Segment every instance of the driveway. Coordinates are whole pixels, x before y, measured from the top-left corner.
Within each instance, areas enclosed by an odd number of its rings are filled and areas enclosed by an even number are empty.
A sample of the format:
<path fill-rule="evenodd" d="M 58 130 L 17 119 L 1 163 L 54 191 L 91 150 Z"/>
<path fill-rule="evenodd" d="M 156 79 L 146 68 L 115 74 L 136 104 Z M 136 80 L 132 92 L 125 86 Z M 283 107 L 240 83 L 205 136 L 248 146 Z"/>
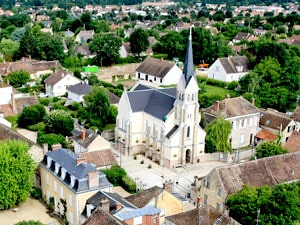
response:
<path fill-rule="evenodd" d="M 44 205 L 37 200 L 30 198 L 29 198 L 23 203 L 19 205 L 21 206 L 16 207 L 17 211 L 15 213 L 13 209 L 5 210 L 0 210 L 0 224 L 3 225 L 12 225 L 24 220 L 27 221 L 31 220 L 38 221 L 39 221 L 44 224 L 49 225 L 60 225 L 60 224 L 56 219 L 51 217 L 46 213 L 46 209 Z"/>

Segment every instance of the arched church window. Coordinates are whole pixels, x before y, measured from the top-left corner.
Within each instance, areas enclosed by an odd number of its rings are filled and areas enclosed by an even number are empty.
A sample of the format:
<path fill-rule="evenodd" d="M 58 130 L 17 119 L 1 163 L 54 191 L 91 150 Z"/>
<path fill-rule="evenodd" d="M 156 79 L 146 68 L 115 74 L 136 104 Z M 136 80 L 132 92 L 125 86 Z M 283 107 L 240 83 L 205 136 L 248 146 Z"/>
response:
<path fill-rule="evenodd" d="M 190 126 L 188 126 L 187 129 L 187 137 L 190 137 Z"/>

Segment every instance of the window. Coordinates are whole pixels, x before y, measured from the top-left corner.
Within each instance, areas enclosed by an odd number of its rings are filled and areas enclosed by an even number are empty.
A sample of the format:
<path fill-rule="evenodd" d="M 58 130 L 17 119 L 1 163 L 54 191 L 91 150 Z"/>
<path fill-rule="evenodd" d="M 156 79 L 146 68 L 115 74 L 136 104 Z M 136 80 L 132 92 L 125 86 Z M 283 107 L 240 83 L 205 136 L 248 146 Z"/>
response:
<path fill-rule="evenodd" d="M 138 73 L 138 77 L 140 80 L 140 73 Z"/>
<path fill-rule="evenodd" d="M 236 121 L 232 121 L 231 123 L 232 127 L 232 129 L 236 129 Z"/>
<path fill-rule="evenodd" d="M 192 94 L 192 101 L 194 101 L 194 94 Z"/>
<path fill-rule="evenodd" d="M 54 190 L 57 194 L 57 183 L 58 182 L 54 181 Z"/>
<path fill-rule="evenodd" d="M 222 193 L 222 188 L 220 187 L 218 187 L 218 196 L 221 197 Z"/>
<path fill-rule="evenodd" d="M 62 185 L 60 188 L 60 194 L 61 198 L 64 198 L 64 190 Z"/>
<path fill-rule="evenodd" d="M 190 101 L 190 94 L 188 94 L 187 97 L 187 101 Z"/>
<path fill-rule="evenodd" d="M 49 176 L 50 175 L 46 174 L 46 184 L 49 185 Z"/>
<path fill-rule="evenodd" d="M 208 197 L 205 193 L 204 195 L 204 204 L 207 205 L 208 201 Z"/>
<path fill-rule="evenodd" d="M 187 129 L 187 136 L 189 139 L 190 135 L 190 126 L 188 126 Z"/>
<path fill-rule="evenodd" d="M 244 141 L 244 135 L 240 135 L 240 143 L 241 145 Z"/>
<path fill-rule="evenodd" d="M 72 206 L 72 196 L 73 195 L 69 194 L 69 206 Z"/>
<path fill-rule="evenodd" d="M 245 119 L 242 119 L 240 122 L 240 127 L 243 128 L 245 127 Z"/>
<path fill-rule="evenodd" d="M 157 217 L 155 217 L 157 216 L 153 217 L 153 223 L 156 224 L 157 222 Z"/>
<path fill-rule="evenodd" d="M 219 70 L 219 66 L 216 66 L 215 69 L 218 73 Z"/>

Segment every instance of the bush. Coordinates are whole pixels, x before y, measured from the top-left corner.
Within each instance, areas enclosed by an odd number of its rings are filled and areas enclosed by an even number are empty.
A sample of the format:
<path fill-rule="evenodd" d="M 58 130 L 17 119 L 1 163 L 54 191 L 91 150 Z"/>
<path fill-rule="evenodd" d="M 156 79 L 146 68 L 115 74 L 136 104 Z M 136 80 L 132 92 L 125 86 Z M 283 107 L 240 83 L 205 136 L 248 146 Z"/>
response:
<path fill-rule="evenodd" d="M 150 163 L 148 166 L 148 169 L 151 169 L 152 167 L 152 165 Z"/>
<path fill-rule="evenodd" d="M 131 178 L 126 175 L 127 176 L 122 177 L 122 187 L 127 191 L 130 193 L 135 193 L 136 189 L 136 184 Z"/>
<path fill-rule="evenodd" d="M 141 160 L 140 164 L 144 164 L 144 160 Z"/>
<path fill-rule="evenodd" d="M 35 124 L 41 122 L 46 113 L 46 111 L 43 105 L 39 104 L 35 104 L 37 105 L 33 105 L 25 107 L 19 118 L 18 123 L 20 127 L 22 127 L 26 128 L 27 126 Z"/>
<path fill-rule="evenodd" d="M 200 83 L 205 82 L 206 82 L 207 85 L 211 85 L 221 87 L 226 87 L 227 85 L 227 83 L 222 81 L 219 81 L 214 79 L 198 76 L 197 75 L 197 79 L 200 86 Z"/>
<path fill-rule="evenodd" d="M 48 106 L 50 104 L 51 100 L 50 98 L 40 98 L 39 100 L 40 104 L 45 105 L 43 106 Z"/>
<path fill-rule="evenodd" d="M 44 143 L 47 143 L 49 149 L 52 149 L 52 145 L 60 143 L 63 146 L 61 147 L 66 147 L 67 144 L 66 141 L 65 137 L 59 134 L 49 133 L 51 134 L 44 134 L 41 132 L 39 132 L 38 135 L 37 143 L 42 146 L 43 146 Z"/>
<path fill-rule="evenodd" d="M 229 90 L 235 90 L 237 88 L 238 84 L 238 82 L 237 81 L 233 81 L 229 83 L 227 87 Z"/>
<path fill-rule="evenodd" d="M 41 199 L 42 197 L 42 193 L 41 189 L 37 188 L 33 188 L 32 193 L 31 191 L 31 196 L 36 199 Z"/>
<path fill-rule="evenodd" d="M 43 131 L 45 129 L 45 125 L 44 122 L 39 122 L 39 123 L 32 125 L 28 126 L 28 129 L 32 131 Z"/>
<path fill-rule="evenodd" d="M 115 165 L 110 168 L 111 169 L 105 169 L 101 171 L 105 174 L 106 174 L 108 180 L 115 186 L 122 186 L 122 178 L 126 176 L 127 176 L 127 174 L 125 170 L 117 165 Z"/>

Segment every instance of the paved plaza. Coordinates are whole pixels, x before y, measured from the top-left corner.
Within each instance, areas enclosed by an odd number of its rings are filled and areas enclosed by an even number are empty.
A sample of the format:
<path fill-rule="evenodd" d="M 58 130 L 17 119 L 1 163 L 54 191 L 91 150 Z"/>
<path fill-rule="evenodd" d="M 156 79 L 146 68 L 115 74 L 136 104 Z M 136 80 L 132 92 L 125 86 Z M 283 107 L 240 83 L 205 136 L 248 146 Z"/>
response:
<path fill-rule="evenodd" d="M 208 174 L 213 168 L 226 165 L 228 164 L 222 162 L 216 161 L 211 161 L 188 165 L 186 168 L 182 167 L 170 169 L 161 166 L 147 158 L 142 155 L 137 155 L 136 159 L 132 156 L 126 156 L 122 155 L 116 150 L 114 150 L 115 155 L 119 165 L 126 170 L 127 174 L 134 180 L 136 181 L 137 187 L 139 189 L 147 189 L 156 185 L 156 186 L 163 187 L 163 183 L 165 180 L 169 180 L 173 181 L 173 192 L 179 193 L 182 197 L 186 197 L 188 192 L 190 192 L 191 186 L 194 180 L 194 176 L 202 177 Z M 143 165 L 141 162 L 144 161 Z"/>

